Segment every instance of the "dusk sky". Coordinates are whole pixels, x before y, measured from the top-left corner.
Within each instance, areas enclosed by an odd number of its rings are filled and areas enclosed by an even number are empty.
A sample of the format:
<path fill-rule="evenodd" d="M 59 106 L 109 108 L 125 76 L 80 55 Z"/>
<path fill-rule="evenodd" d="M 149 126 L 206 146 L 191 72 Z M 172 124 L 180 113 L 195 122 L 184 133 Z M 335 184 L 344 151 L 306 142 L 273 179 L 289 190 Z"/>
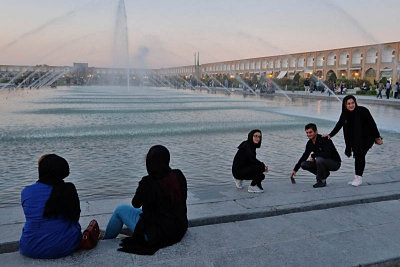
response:
<path fill-rule="evenodd" d="M 262 1 L 250 0 L 243 1 L 225 0 L 125 0 L 129 43 L 129 62 L 132 67 L 155 68 L 189 65 L 194 64 L 194 52 L 200 52 L 200 63 L 285 54 L 389 42 L 400 41 L 400 0 L 282 0 L 278 1 L 266 0 Z M 109 67 L 113 65 L 112 54 L 113 35 L 117 18 L 118 0 L 0 0 L 0 64 L 31 65 L 41 64 L 70 66 L 75 62 L 86 62 L 95 67 Z"/>

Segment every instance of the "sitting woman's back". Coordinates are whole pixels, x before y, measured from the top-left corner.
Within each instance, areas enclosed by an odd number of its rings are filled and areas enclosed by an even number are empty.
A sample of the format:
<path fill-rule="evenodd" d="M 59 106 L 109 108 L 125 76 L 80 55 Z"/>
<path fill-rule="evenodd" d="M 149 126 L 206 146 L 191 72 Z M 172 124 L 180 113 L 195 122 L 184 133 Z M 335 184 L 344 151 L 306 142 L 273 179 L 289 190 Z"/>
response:
<path fill-rule="evenodd" d="M 81 239 L 81 228 L 79 224 L 80 208 L 79 200 L 75 186 L 71 183 L 64 183 L 63 179 L 69 175 L 69 167 L 66 160 L 54 154 L 43 155 L 39 160 L 39 180 L 35 183 L 24 188 L 21 194 L 21 201 L 26 219 L 19 245 L 21 254 L 34 258 L 57 258 L 69 255 L 78 248 Z"/>
<path fill-rule="evenodd" d="M 180 241 L 187 231 L 188 226 L 186 201 L 187 197 L 187 185 L 186 178 L 180 170 L 171 170 L 169 166 L 170 156 L 169 151 L 163 146 L 158 145 L 152 147 L 149 151 L 146 158 L 146 166 L 148 173 L 140 182 L 132 201 L 132 207 L 137 208 L 142 207 L 142 212 L 136 226 L 135 225 L 133 236 L 125 239 L 122 243 L 122 248 L 118 250 L 139 254 L 153 254 L 160 248 L 171 245 Z"/>

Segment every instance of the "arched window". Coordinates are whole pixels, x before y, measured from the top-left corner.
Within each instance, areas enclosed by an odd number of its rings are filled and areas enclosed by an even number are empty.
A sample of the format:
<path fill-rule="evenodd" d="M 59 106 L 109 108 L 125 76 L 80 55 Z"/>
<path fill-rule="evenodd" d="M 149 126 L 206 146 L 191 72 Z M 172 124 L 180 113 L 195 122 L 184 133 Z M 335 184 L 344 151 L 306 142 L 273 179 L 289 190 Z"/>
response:
<path fill-rule="evenodd" d="M 389 46 L 385 47 L 382 51 L 382 63 L 391 63 L 393 62 L 394 52 L 394 48 L 390 47 L 392 46 Z"/>
<path fill-rule="evenodd" d="M 375 48 L 371 48 L 367 51 L 366 58 L 366 63 L 369 64 L 376 64 L 377 54 L 377 50 Z"/>
<path fill-rule="evenodd" d="M 352 65 L 358 65 L 362 64 L 362 54 L 360 50 L 357 50 L 353 52 L 352 57 Z"/>
<path fill-rule="evenodd" d="M 308 56 L 307 61 L 307 67 L 313 67 L 314 65 L 314 59 L 313 55 L 309 55 L 311 56 Z"/>
<path fill-rule="evenodd" d="M 291 68 L 295 68 L 296 66 L 296 58 L 293 56 L 291 56 L 290 61 L 290 66 Z"/>
<path fill-rule="evenodd" d="M 288 58 L 287 57 L 283 59 L 282 62 L 282 68 L 288 68 Z"/>
<path fill-rule="evenodd" d="M 262 64 L 262 68 L 265 69 L 267 68 L 267 61 L 265 60 L 263 60 Z"/>
<path fill-rule="evenodd" d="M 304 67 L 304 60 L 305 60 L 304 56 L 300 56 L 298 60 L 298 67 L 302 67 L 300 68 Z"/>
<path fill-rule="evenodd" d="M 322 67 L 324 64 L 324 59 L 323 54 L 319 54 L 317 57 L 316 62 L 317 60 L 316 64 L 318 67 Z"/>
<path fill-rule="evenodd" d="M 280 68 L 280 60 L 278 57 L 275 61 L 275 68 Z"/>
<path fill-rule="evenodd" d="M 339 61 L 339 65 L 347 65 L 348 63 L 349 53 L 346 51 L 345 51 L 341 53 L 340 56 Z"/>
<path fill-rule="evenodd" d="M 268 68 L 273 69 L 273 59 L 270 59 L 268 63 Z"/>

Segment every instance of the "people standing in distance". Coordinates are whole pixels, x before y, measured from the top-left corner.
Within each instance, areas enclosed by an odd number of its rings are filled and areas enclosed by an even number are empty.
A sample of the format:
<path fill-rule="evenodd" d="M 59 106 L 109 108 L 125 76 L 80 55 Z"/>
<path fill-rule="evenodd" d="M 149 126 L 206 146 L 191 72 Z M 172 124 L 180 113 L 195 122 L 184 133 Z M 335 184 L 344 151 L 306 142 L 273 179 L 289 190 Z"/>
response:
<path fill-rule="evenodd" d="M 261 182 L 265 177 L 264 172 L 268 172 L 268 166 L 267 166 L 256 158 L 256 149 L 261 147 L 262 139 L 262 134 L 260 130 L 256 129 L 251 131 L 248 135 L 248 139 L 244 141 L 238 146 L 238 150 L 234 158 L 232 167 L 232 171 L 235 183 L 237 188 L 241 190 L 242 186 L 243 180 L 252 180 L 251 184 L 248 188 L 248 193 L 263 193 L 263 188 Z"/>
<path fill-rule="evenodd" d="M 328 135 L 322 135 L 328 137 L 329 139 L 336 135 L 343 126 L 343 130 L 346 148 L 345 149 L 345 154 L 348 158 L 353 154 L 355 161 L 355 175 L 353 180 L 349 182 L 350 185 L 357 186 L 362 185 L 362 178 L 365 167 L 365 156 L 374 143 L 378 145 L 382 145 L 383 141 L 373 118 L 368 109 L 362 106 L 358 106 L 356 99 L 353 95 L 348 95 L 343 99 L 342 108 L 342 112 L 339 119 L 334 128 Z"/>
<path fill-rule="evenodd" d="M 325 187 L 326 185 L 326 180 L 330 174 L 330 171 L 336 171 L 340 168 L 341 164 L 341 159 L 332 141 L 325 137 L 321 137 L 318 133 L 317 127 L 314 123 L 310 123 L 305 126 L 305 131 L 309 140 L 307 142 L 305 151 L 295 166 L 290 177 L 294 177 L 301 166 L 301 168 L 310 172 L 316 175 L 317 182 L 313 186 L 314 188 Z M 311 157 L 307 160 L 307 159 L 311 153 Z"/>

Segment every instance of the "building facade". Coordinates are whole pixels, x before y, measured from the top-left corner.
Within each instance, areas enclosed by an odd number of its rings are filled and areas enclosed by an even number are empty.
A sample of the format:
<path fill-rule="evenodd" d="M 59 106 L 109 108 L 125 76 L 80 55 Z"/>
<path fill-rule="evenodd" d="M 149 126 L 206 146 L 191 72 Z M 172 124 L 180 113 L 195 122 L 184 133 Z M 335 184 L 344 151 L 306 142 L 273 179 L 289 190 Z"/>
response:
<path fill-rule="evenodd" d="M 338 78 L 366 79 L 372 81 L 379 81 L 383 76 L 392 81 L 398 81 L 400 76 L 400 42 L 387 43 L 371 45 L 317 51 L 253 58 L 203 64 L 200 65 L 199 75 L 203 77 L 206 75 L 214 76 L 222 74 L 231 75 L 238 75 L 248 77 L 255 75 L 265 75 L 271 78 L 293 78 L 297 72 L 303 77 L 313 74 L 321 79 L 325 80 L 334 72 Z M 169 75 L 188 75 L 195 74 L 198 69 L 194 66 L 184 66 L 157 70 L 158 74 Z"/>

